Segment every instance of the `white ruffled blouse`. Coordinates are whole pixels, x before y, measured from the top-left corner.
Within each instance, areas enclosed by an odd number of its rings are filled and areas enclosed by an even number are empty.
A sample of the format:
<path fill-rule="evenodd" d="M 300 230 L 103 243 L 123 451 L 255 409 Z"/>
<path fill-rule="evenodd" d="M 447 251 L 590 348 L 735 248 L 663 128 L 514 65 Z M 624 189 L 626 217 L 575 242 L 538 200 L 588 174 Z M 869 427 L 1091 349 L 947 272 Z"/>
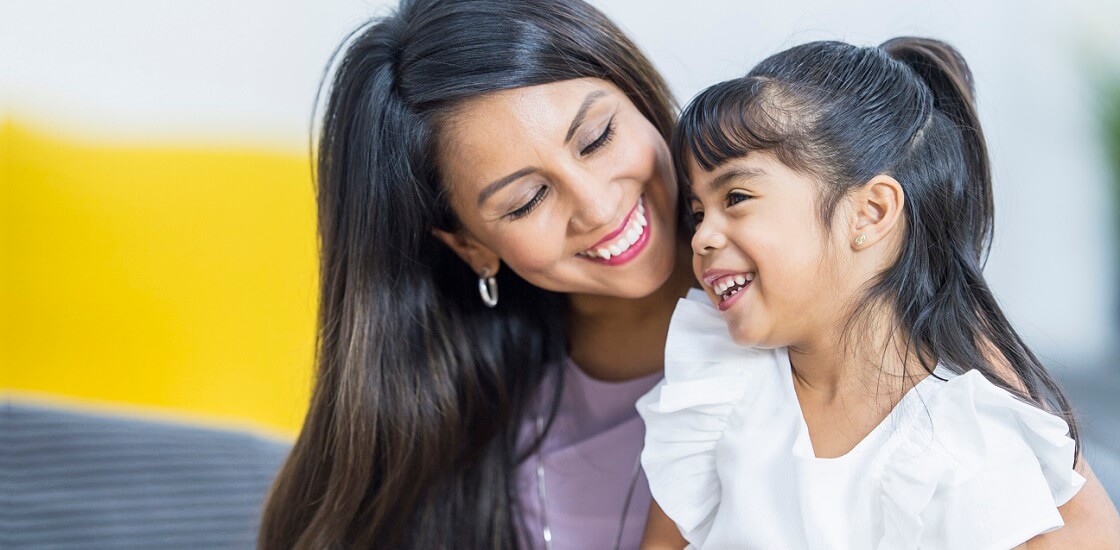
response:
<path fill-rule="evenodd" d="M 1073 470 L 1074 443 L 1063 420 L 1017 399 L 975 371 L 955 376 L 942 366 L 908 392 L 887 418 L 847 454 L 837 458 L 816 458 L 794 389 L 787 350 L 738 347 L 728 335 L 726 324 L 702 292 L 692 291 L 674 311 L 667 342 L 665 379 L 636 403 L 647 427 L 641 460 L 654 498 L 694 548 L 931 549 L 1007 549 L 1064 524 L 1056 508 L 1069 500 L 1086 481 Z"/>

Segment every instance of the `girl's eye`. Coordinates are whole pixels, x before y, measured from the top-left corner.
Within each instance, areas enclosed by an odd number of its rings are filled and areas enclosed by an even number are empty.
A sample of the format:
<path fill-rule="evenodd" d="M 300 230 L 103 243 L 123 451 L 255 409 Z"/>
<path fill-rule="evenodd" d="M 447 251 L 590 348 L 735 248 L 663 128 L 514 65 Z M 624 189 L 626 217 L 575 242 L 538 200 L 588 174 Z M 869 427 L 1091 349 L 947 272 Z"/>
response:
<path fill-rule="evenodd" d="M 729 207 L 733 206 L 751 198 L 751 196 L 739 191 L 733 191 L 727 194 L 726 201 L 726 206 Z"/>
<path fill-rule="evenodd" d="M 597 139 L 583 148 L 580 153 L 583 156 L 590 154 L 607 144 L 613 136 L 614 129 L 613 116 L 608 122 L 607 126 Z"/>
<path fill-rule="evenodd" d="M 693 228 L 697 227 L 703 221 L 704 215 L 703 211 L 698 210 L 691 212 L 690 216 L 690 220 Z"/>
<path fill-rule="evenodd" d="M 517 220 L 531 213 L 541 202 L 547 193 L 547 187 L 541 186 L 531 199 L 526 204 L 507 214 L 506 217 L 511 220 Z"/>

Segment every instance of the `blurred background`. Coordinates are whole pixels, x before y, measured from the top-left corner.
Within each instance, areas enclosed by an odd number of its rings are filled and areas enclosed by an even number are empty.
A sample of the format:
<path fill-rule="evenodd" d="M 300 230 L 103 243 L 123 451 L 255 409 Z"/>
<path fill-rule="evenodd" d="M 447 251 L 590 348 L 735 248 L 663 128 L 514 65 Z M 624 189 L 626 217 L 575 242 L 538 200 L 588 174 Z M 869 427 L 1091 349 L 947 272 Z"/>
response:
<path fill-rule="evenodd" d="M 308 142 L 311 110 L 327 59 L 347 31 L 395 4 L 381 1 L 47 1 L 2 3 L 0 16 L 0 375 L 8 443 L 21 442 L 25 463 L 43 449 L 39 429 L 75 444 L 99 428 L 71 429 L 80 417 L 172 427 L 201 441 L 214 432 L 230 445 L 216 457 L 252 447 L 254 477 L 242 507 L 251 511 L 299 427 L 310 390 L 316 301 L 316 237 Z M 1069 390 L 1082 417 L 1086 455 L 1115 499 L 1120 499 L 1120 68 L 1120 38 L 1111 27 L 1120 19 L 1120 1 L 1049 3 L 939 1 L 785 2 L 602 0 L 594 2 L 631 35 L 662 71 L 682 104 L 707 85 L 740 75 L 768 54 L 812 39 L 839 39 L 872 46 L 899 34 L 943 38 L 960 48 L 975 73 L 979 107 L 993 158 L 997 206 L 995 241 L 986 274 L 1012 321 Z M 239 541 L 251 540 L 255 511 L 241 518 Z M 201 479 L 184 463 L 185 480 Z M 52 502 L 23 504 L 51 511 Z M 141 427 L 128 423 L 122 441 Z M 18 521 L 47 521 L 31 513 Z"/>

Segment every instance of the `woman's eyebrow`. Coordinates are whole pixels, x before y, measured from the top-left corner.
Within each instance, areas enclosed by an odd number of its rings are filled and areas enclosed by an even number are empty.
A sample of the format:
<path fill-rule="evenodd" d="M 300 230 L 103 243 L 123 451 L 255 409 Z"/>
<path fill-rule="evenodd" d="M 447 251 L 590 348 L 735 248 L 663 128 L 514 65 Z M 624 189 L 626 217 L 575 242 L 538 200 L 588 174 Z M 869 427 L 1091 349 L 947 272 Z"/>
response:
<path fill-rule="evenodd" d="M 538 168 L 532 167 L 526 167 L 486 185 L 479 194 L 476 205 L 481 206 L 490 197 L 505 187 L 517 180 L 525 176 L 536 172 Z"/>
<path fill-rule="evenodd" d="M 476 204 L 480 207 L 488 198 L 518 179 L 538 171 L 532 167 L 526 167 L 486 185 L 480 192 Z M 607 90 L 594 90 L 586 96 L 577 111 L 567 132 L 564 143 L 569 143 L 580 125 L 584 120 L 587 112 L 595 101 L 608 94 Z"/>
<path fill-rule="evenodd" d="M 595 100 L 608 94 L 606 90 L 596 90 L 589 93 L 585 98 L 579 108 L 567 132 L 564 142 L 566 144 L 570 142 L 576 130 L 583 121 L 588 110 Z"/>

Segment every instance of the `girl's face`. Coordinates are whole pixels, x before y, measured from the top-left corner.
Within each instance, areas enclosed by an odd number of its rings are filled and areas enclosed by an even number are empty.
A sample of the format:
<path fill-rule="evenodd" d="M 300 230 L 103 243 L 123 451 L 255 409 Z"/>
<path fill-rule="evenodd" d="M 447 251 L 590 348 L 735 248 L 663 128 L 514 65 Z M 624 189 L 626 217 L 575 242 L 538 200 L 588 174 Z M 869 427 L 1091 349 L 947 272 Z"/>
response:
<path fill-rule="evenodd" d="M 726 318 L 732 338 L 740 344 L 760 347 L 809 346 L 814 336 L 841 319 L 844 303 L 854 292 L 850 278 L 843 276 L 851 266 L 846 241 L 829 237 L 833 232 L 822 227 L 819 205 L 820 186 L 815 179 L 791 170 L 769 153 L 759 152 L 729 162 L 708 173 L 692 162 L 689 168 L 692 182 L 691 210 L 700 222 L 692 240 L 694 272 L 709 297 Z"/>
<path fill-rule="evenodd" d="M 445 120 L 440 141 L 440 166 L 453 208 L 463 225 L 455 234 L 435 233 L 477 271 L 496 268 L 500 262 L 534 285 L 551 291 L 638 298 L 652 293 L 668 279 L 676 260 L 676 224 L 677 192 L 666 141 L 618 88 L 603 79 L 580 79 L 495 92 L 469 101 Z"/>

